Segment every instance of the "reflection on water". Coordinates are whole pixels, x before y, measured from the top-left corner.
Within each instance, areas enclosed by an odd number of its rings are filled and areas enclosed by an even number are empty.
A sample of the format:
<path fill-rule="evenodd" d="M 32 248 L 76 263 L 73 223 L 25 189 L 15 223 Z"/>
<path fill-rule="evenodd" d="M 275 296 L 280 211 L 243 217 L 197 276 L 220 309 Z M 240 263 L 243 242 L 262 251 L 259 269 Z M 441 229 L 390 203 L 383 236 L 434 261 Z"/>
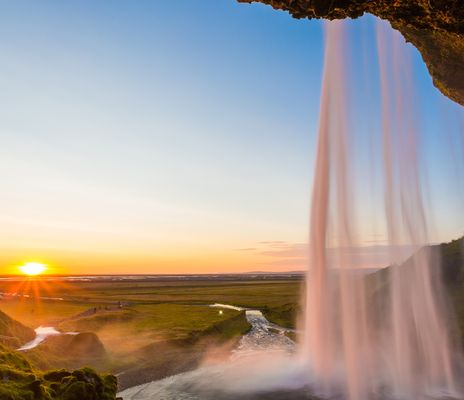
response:
<path fill-rule="evenodd" d="M 22 351 L 29 350 L 34 348 L 44 341 L 47 337 L 52 336 L 61 335 L 62 333 L 57 330 L 53 327 L 43 327 L 41 326 L 35 329 L 36 337 L 31 341 L 25 344 L 17 350 Z"/>
<path fill-rule="evenodd" d="M 41 326 L 35 329 L 36 337 L 31 341 L 25 344 L 21 347 L 16 350 L 20 351 L 24 351 L 32 349 L 36 347 L 41 343 L 45 341 L 48 337 L 53 336 L 64 335 L 62 334 L 69 335 L 77 335 L 77 332 L 66 332 L 64 333 L 57 330 L 53 327 L 43 327 Z"/>

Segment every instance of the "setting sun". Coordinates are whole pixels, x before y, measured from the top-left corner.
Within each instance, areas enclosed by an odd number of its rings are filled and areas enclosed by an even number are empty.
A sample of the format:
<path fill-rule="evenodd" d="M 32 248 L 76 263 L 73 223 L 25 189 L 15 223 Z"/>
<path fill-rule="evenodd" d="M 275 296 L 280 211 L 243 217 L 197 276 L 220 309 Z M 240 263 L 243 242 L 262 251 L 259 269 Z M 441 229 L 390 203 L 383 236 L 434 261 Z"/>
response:
<path fill-rule="evenodd" d="M 46 265 L 44 264 L 39 263 L 35 262 L 29 262 L 19 267 L 19 268 L 23 274 L 31 276 L 39 275 L 43 273 L 46 269 Z"/>

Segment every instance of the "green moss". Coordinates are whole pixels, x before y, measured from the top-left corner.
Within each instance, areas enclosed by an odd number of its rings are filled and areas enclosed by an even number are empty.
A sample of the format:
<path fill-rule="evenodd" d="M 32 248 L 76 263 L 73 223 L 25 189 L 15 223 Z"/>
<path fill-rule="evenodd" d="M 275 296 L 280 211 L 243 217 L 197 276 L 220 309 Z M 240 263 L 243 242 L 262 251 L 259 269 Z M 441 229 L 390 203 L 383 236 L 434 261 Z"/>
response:
<path fill-rule="evenodd" d="M 117 382 L 115 377 L 111 375 L 100 375 L 88 367 L 72 372 L 63 370 L 46 372 L 34 371 L 29 363 L 23 356 L 0 345 L 0 400 L 7 400 L 114 400 L 117 389 Z"/>
<path fill-rule="evenodd" d="M 247 320 L 244 312 L 240 312 L 239 314 L 225 320 L 221 321 L 202 331 L 193 333 L 192 336 L 199 338 L 209 336 L 207 337 L 213 338 L 220 341 L 226 341 L 238 336 L 240 336 L 248 332 L 251 327 Z"/>
<path fill-rule="evenodd" d="M 274 307 L 265 307 L 262 311 L 265 317 L 271 322 L 283 327 L 291 329 L 295 329 L 296 325 L 297 316 L 300 311 L 299 303 L 289 303 L 282 305 Z"/>
<path fill-rule="evenodd" d="M 117 387 L 117 382 L 115 376 L 101 376 L 99 375 L 89 368 L 83 368 L 83 369 L 75 371 L 69 376 L 64 377 L 61 382 L 62 383 L 61 387 L 56 388 L 55 391 L 59 399 L 64 400 L 79 400 L 83 399 L 90 400 L 111 400 L 115 398 L 115 394 Z"/>

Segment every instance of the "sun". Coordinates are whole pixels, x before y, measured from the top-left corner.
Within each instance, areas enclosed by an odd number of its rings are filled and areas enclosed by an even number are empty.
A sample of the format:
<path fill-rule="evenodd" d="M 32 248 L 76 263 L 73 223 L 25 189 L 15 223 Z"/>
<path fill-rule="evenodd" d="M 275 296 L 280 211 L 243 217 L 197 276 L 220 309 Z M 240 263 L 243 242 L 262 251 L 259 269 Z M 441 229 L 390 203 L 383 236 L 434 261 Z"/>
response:
<path fill-rule="evenodd" d="M 20 271 L 24 274 L 30 276 L 34 276 L 42 274 L 47 268 L 48 267 L 44 264 L 35 262 L 28 262 L 23 265 L 19 267 Z"/>

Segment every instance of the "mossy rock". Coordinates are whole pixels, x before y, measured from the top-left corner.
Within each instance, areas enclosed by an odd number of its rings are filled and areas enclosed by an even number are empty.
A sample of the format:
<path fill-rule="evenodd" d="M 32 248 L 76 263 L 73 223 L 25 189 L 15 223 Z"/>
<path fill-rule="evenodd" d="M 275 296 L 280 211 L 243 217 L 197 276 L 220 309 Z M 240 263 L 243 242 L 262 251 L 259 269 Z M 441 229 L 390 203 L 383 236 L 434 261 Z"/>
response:
<path fill-rule="evenodd" d="M 0 400 L 116 400 L 117 380 L 113 375 L 102 375 L 89 368 L 84 368 L 71 372 L 62 370 L 43 372 L 34 370 L 24 356 L 5 347 L 0 345 Z"/>

